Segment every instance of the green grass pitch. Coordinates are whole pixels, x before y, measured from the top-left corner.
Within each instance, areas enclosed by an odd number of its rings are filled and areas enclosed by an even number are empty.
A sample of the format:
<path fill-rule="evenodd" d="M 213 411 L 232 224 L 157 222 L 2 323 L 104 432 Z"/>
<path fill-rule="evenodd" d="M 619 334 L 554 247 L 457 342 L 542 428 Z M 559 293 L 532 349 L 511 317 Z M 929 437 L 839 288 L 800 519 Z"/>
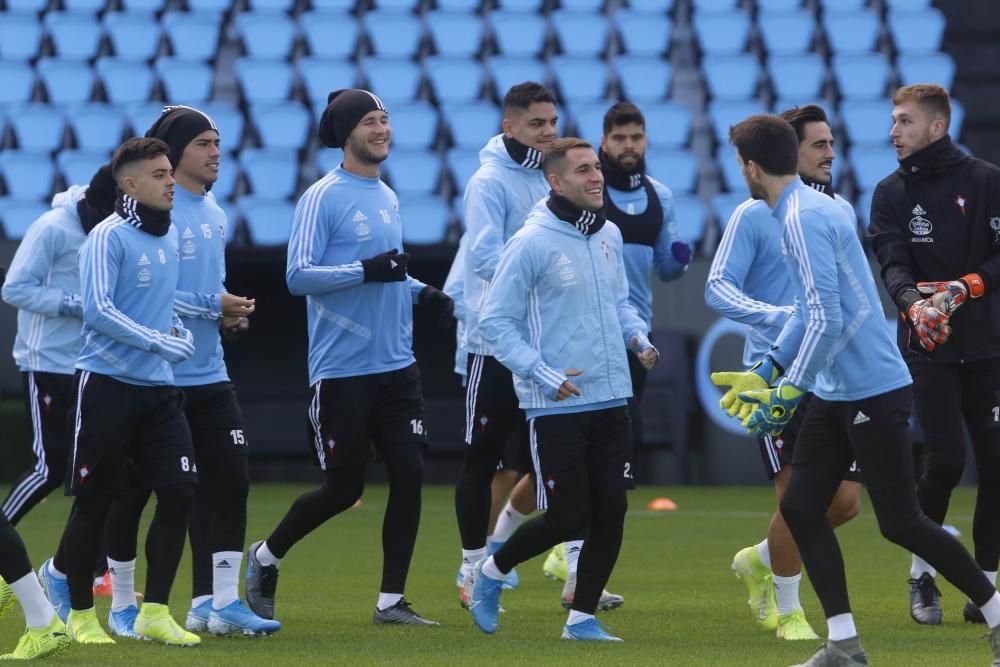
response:
<path fill-rule="evenodd" d="M 600 617 L 625 644 L 593 645 L 558 640 L 566 616 L 559 604 L 560 587 L 541 575 L 541 557 L 520 566 L 521 589 L 503 593 L 504 614 L 496 636 L 483 635 L 458 605 L 454 579 L 460 553 L 450 487 L 425 488 L 422 521 L 406 594 L 418 612 L 443 624 L 435 628 L 372 626 L 370 619 L 377 596 L 381 569 L 380 530 L 387 489 L 374 485 L 367 490 L 362 504 L 329 522 L 294 548 L 283 562 L 276 613 L 285 626 L 270 638 L 215 638 L 205 635 L 199 649 L 175 649 L 120 638 L 116 647 L 73 647 L 50 662 L 79 665 L 359 665 L 363 664 L 436 665 L 592 664 L 597 665 L 791 665 L 807 659 L 818 642 L 782 642 L 752 623 L 743 585 L 730 572 L 731 557 L 739 548 L 761 540 L 773 507 L 773 493 L 768 488 L 645 488 L 631 494 L 623 549 L 608 589 L 626 596 L 625 607 Z M 838 532 L 846 558 L 856 620 L 872 666 L 989 665 L 989 650 L 983 627 L 962 623 L 963 595 L 941 580 L 946 621 L 939 627 L 919 627 L 909 619 L 907 593 L 908 555 L 880 537 L 866 497 L 861 515 Z M 69 501 L 56 494 L 29 514 L 19 527 L 36 567 L 54 549 L 68 513 Z M 251 489 L 248 541 L 264 538 L 304 486 L 258 485 Z M 971 544 L 972 489 L 962 488 L 953 500 L 949 522 L 961 529 L 965 544 Z M 187 554 L 178 574 L 170 607 L 182 622 L 189 604 L 190 572 Z M 0 651 L 11 651 L 24 625 L 17 606 L 0 623 Z M 825 634 L 825 624 L 812 588 L 804 580 L 801 595 L 809 619 L 820 634 Z M 680 505 L 673 513 L 645 510 L 649 498 L 667 495 Z M 106 621 L 108 598 L 98 599 L 98 615 Z M 141 545 L 137 585 L 141 589 L 145 578 Z"/>

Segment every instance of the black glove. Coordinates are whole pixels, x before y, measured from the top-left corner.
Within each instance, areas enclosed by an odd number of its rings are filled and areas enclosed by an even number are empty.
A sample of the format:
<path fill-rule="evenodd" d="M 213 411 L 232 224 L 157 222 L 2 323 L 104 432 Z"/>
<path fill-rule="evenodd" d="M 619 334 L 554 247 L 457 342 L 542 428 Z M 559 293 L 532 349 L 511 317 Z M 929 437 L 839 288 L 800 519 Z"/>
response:
<path fill-rule="evenodd" d="M 227 327 L 224 324 L 224 320 L 220 320 L 220 331 L 222 336 L 225 340 L 232 341 L 238 340 L 240 338 L 245 334 L 249 327 L 249 318 L 241 316 L 235 326 Z"/>
<path fill-rule="evenodd" d="M 438 324 L 443 329 L 448 329 L 453 318 L 454 306 L 454 300 L 443 292 L 432 286 L 428 285 L 422 289 L 419 294 L 418 301 L 419 305 L 426 307 L 434 316 L 438 318 Z"/>
<path fill-rule="evenodd" d="M 409 257 L 408 253 L 399 253 L 397 249 L 392 250 L 361 261 L 364 273 L 364 282 L 395 282 L 407 280 L 407 264 Z"/>

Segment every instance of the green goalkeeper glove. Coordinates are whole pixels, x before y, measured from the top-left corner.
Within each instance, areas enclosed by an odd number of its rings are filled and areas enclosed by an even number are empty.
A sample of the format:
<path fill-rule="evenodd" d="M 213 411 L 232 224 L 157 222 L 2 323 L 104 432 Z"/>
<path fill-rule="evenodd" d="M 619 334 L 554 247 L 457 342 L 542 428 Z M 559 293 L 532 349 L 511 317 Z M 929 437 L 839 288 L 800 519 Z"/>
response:
<path fill-rule="evenodd" d="M 784 430 L 804 396 L 805 392 L 792 384 L 786 378 L 782 378 L 777 387 L 771 389 L 753 390 L 741 393 L 738 398 L 752 406 L 752 412 L 742 423 L 749 433 L 754 433 L 758 431 L 775 435 L 779 434 Z"/>
<path fill-rule="evenodd" d="M 770 355 L 766 355 L 748 371 L 742 372 L 715 372 L 711 374 L 711 381 L 718 387 L 730 387 L 724 394 L 720 400 L 720 406 L 730 416 L 735 417 L 742 422 L 752 413 L 753 405 L 741 400 L 739 396 L 741 392 L 763 389 L 767 389 L 783 372 Z"/>

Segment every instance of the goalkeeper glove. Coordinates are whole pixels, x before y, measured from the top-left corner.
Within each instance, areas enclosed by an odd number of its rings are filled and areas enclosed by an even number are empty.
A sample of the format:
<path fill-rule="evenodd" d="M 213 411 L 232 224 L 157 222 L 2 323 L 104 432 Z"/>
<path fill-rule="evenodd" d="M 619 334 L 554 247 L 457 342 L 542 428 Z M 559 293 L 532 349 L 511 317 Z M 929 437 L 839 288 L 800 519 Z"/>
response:
<path fill-rule="evenodd" d="M 784 430 L 804 396 L 805 392 L 792 384 L 786 378 L 782 378 L 775 388 L 755 390 L 740 393 L 739 398 L 743 401 L 752 406 L 752 413 L 741 423 L 751 434 L 758 431 L 774 435 L 779 434 Z"/>
<path fill-rule="evenodd" d="M 968 298 L 976 299 L 982 297 L 985 292 L 985 286 L 983 280 L 978 274 L 970 273 L 957 280 L 944 282 L 917 282 L 917 288 L 921 295 L 929 299 L 932 306 L 942 312 L 946 317 L 950 317 Z"/>
<path fill-rule="evenodd" d="M 933 306 L 930 301 L 922 299 L 913 303 L 909 309 L 908 315 L 921 347 L 932 353 L 937 344 L 945 344 L 952 330 L 948 324 L 948 316 Z"/>
<path fill-rule="evenodd" d="M 724 394 L 720 400 L 720 406 L 730 416 L 737 417 L 741 422 L 749 416 L 752 406 L 741 401 L 739 397 L 740 392 L 758 389 L 767 389 L 783 372 L 770 355 L 766 355 L 747 372 L 715 372 L 710 375 L 713 384 L 720 387 L 731 387 Z"/>

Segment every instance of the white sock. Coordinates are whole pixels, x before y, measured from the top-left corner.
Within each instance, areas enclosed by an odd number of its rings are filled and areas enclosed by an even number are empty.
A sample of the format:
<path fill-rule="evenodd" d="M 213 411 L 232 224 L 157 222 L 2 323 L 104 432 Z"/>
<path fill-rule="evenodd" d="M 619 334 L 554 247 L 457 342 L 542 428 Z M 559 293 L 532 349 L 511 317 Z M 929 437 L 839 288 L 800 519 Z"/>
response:
<path fill-rule="evenodd" d="M 580 611 L 570 610 L 566 624 L 567 625 L 574 625 L 581 622 L 591 619 L 595 618 L 593 614 L 588 614 Z"/>
<path fill-rule="evenodd" d="M 383 593 L 380 592 L 377 604 L 377 609 L 381 611 L 389 608 L 398 603 L 403 598 L 403 594 Z"/>
<path fill-rule="evenodd" d="M 506 542 L 515 531 L 526 519 L 528 515 L 519 513 L 508 501 L 502 512 L 500 513 L 494 529 L 491 541 L 501 543 Z"/>
<path fill-rule="evenodd" d="M 487 556 L 488 550 L 486 546 L 484 546 L 478 549 L 470 550 L 462 549 L 462 562 L 461 569 L 463 576 L 471 572 L 475 565 L 481 560 Z"/>
<path fill-rule="evenodd" d="M 828 639 L 831 641 L 840 641 L 852 638 L 858 635 L 854 622 L 852 613 L 844 613 L 827 618 L 828 628 Z"/>
<path fill-rule="evenodd" d="M 107 559 L 112 585 L 112 611 L 121 611 L 136 604 L 134 577 L 136 565 L 136 559 L 124 562 Z"/>
<path fill-rule="evenodd" d="M 576 574 L 578 567 L 578 560 L 583 547 L 584 540 L 574 540 L 565 542 L 567 573 Z"/>
<path fill-rule="evenodd" d="M 1000 623 L 1000 593 L 994 593 L 991 599 L 984 605 L 980 608 L 987 623 L 990 628 L 996 628 Z"/>
<path fill-rule="evenodd" d="M 54 565 L 54 559 L 50 559 L 48 562 L 48 566 L 47 568 L 50 575 L 58 579 L 63 580 L 67 578 L 65 574 L 56 569 Z"/>
<path fill-rule="evenodd" d="M 507 575 L 499 570 L 495 563 L 494 558 L 491 556 L 486 560 L 482 569 L 483 574 L 491 578 L 502 581 L 506 580 Z"/>
<path fill-rule="evenodd" d="M 802 576 L 800 573 L 790 577 L 785 577 L 777 575 L 773 576 L 778 613 L 785 614 L 801 609 L 799 598 L 799 587 Z"/>
<path fill-rule="evenodd" d="M 256 552 L 256 559 L 264 566 L 271 566 L 280 567 L 280 563 L 281 559 L 273 555 L 268 547 L 268 546 L 265 540 L 258 548 Z"/>
<path fill-rule="evenodd" d="M 772 569 L 769 547 L 767 539 L 766 539 L 757 545 L 757 549 L 758 555 L 761 561 L 767 569 Z"/>
<path fill-rule="evenodd" d="M 200 595 L 192 598 L 191 604 L 191 608 L 193 609 L 200 606 L 204 603 L 213 599 L 213 595 Z"/>
<path fill-rule="evenodd" d="M 987 571 L 983 570 L 984 574 L 990 581 L 995 587 L 997 580 L 997 571 Z"/>
<path fill-rule="evenodd" d="M 242 553 L 237 551 L 220 551 L 212 554 L 213 574 L 213 608 L 220 611 L 239 598 L 238 589 L 242 558 Z"/>
<path fill-rule="evenodd" d="M 918 579 L 925 573 L 929 573 L 932 577 L 936 576 L 936 570 L 924 560 L 915 554 L 912 557 L 912 561 L 910 574 L 910 578 L 914 579 Z"/>
<path fill-rule="evenodd" d="M 32 571 L 17 580 L 8 584 L 16 596 L 24 612 L 27 628 L 44 628 L 50 623 L 55 613 L 49 601 L 45 596 L 38 579 Z"/>

